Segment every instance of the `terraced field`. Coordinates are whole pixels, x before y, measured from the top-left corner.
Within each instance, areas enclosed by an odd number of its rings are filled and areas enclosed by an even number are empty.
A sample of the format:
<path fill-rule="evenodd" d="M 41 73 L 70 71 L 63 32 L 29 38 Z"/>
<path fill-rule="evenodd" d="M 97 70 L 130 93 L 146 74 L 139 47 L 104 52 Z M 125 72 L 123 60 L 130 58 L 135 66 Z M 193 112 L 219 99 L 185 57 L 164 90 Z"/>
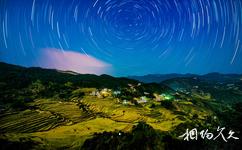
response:
<path fill-rule="evenodd" d="M 154 108 L 151 109 L 147 103 L 145 106 L 138 106 L 130 105 L 132 106 L 126 105 L 124 105 L 120 103 L 116 100 L 111 98 L 100 99 L 90 96 L 86 96 L 82 101 L 82 103 L 88 106 L 92 112 L 94 112 L 97 114 L 102 114 L 101 117 L 108 118 L 114 121 L 134 124 L 140 121 L 144 121 L 150 125 L 154 128 L 163 131 L 167 131 L 171 130 L 179 124 L 191 119 L 194 114 L 200 115 L 199 116 L 202 121 L 203 119 L 207 117 L 205 116 L 212 115 L 212 112 L 202 107 L 198 107 L 194 105 L 191 103 L 183 104 L 184 102 L 183 101 L 174 103 L 175 107 L 174 110 L 167 109 L 163 107 L 159 104 Z M 180 115 L 175 112 L 179 112 L 183 115 Z"/>
<path fill-rule="evenodd" d="M 57 101 L 41 99 L 42 100 L 38 100 L 30 104 L 32 106 L 36 107 L 42 111 L 47 111 L 57 115 L 63 117 L 68 124 L 72 124 L 80 122 L 89 117 L 91 116 L 89 115 L 84 112 L 80 110 L 79 105 L 78 103 L 73 102 L 69 102 Z"/>
<path fill-rule="evenodd" d="M 0 129 L 1 133 L 29 133 L 41 131 L 46 131 L 54 128 L 61 125 L 69 125 L 77 123 L 89 118 L 90 115 L 83 113 L 79 108 L 77 104 L 78 103 L 68 102 L 53 101 L 47 100 L 37 100 L 34 102 L 29 104 L 30 108 L 35 108 L 31 110 L 29 109 L 23 111 L 17 112 L 11 112 L 3 114 L 0 115 Z"/>
<path fill-rule="evenodd" d="M 86 96 L 77 102 L 54 101 L 49 99 L 40 99 L 30 103 L 27 105 L 31 108 L 24 111 L 1 114 L 0 119 L 0 130 L 1 132 L 0 139 L 6 139 L 12 141 L 20 141 L 23 139 L 27 139 L 39 142 L 36 148 L 53 149 L 64 148 L 79 149 L 86 139 L 91 138 L 96 133 L 101 133 L 105 131 L 120 131 L 127 132 L 131 131 L 132 127 L 140 121 L 144 121 L 155 129 L 163 131 L 171 131 L 178 125 L 186 120 L 190 120 L 192 116 L 188 114 L 199 114 L 199 116 L 203 116 L 201 119 L 207 115 L 211 115 L 202 108 L 195 107 L 192 103 L 181 103 L 176 106 L 175 110 L 170 110 L 165 108 L 160 105 L 156 105 L 156 107 L 151 109 L 149 103 L 143 106 L 125 105 L 121 104 L 117 99 L 111 97 L 102 99 L 92 96 Z M 175 113 L 179 111 L 182 115 Z M 85 107 L 85 111 L 80 108 Z"/>
<path fill-rule="evenodd" d="M 83 104 L 88 106 L 90 110 L 91 111 L 97 114 L 101 114 L 102 117 L 108 118 L 115 121 L 119 122 L 132 123 L 140 121 L 144 119 L 144 118 L 141 113 L 143 110 L 144 109 L 134 106 L 127 106 L 123 105 L 120 103 L 115 99 L 111 98 L 100 99 L 90 96 L 86 96 L 82 101 Z"/>
<path fill-rule="evenodd" d="M 40 131 L 44 131 L 49 130 L 57 126 L 65 120 L 60 116 L 51 114 L 51 113 L 47 111 L 31 110 L 26 110 L 22 112 L 17 112 L 1 116 L 0 121 L 0 129 L 2 133 L 10 133 L 14 132 L 19 133 L 27 133 Z"/>

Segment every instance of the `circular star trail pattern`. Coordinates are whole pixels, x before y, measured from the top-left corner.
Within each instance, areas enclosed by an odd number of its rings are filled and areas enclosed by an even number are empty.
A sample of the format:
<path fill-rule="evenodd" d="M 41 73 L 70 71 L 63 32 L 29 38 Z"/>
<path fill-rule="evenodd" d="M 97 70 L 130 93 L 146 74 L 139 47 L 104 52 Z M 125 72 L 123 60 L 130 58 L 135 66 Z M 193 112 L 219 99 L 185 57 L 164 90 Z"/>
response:
<path fill-rule="evenodd" d="M 242 73 L 242 50 L 241 43 L 242 33 L 241 29 L 242 21 L 242 0 L 89 0 L 48 0 L 2 0 L 0 3 L 0 17 L 1 23 L 0 40 L 1 59 L 5 61 L 28 65 L 38 56 L 39 49 L 44 48 L 57 48 L 61 51 L 72 50 L 96 57 L 113 65 L 115 71 L 113 75 L 143 74 L 152 73 L 207 73 L 209 72 Z"/>

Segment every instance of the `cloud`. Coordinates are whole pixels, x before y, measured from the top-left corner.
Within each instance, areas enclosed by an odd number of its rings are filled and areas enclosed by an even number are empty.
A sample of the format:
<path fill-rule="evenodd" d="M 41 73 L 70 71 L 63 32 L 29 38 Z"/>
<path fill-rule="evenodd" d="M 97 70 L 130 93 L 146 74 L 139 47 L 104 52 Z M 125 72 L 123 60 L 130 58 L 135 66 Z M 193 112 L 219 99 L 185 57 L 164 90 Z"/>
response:
<path fill-rule="evenodd" d="M 63 50 L 52 48 L 44 48 L 46 49 L 41 49 L 41 54 L 39 62 L 39 66 L 44 68 L 48 68 L 61 70 L 68 71 L 74 71 L 83 74 L 96 74 L 98 75 L 108 73 L 111 71 L 111 65 L 96 58 L 91 56 L 88 56 L 84 54 L 78 52 L 67 50 Z"/>

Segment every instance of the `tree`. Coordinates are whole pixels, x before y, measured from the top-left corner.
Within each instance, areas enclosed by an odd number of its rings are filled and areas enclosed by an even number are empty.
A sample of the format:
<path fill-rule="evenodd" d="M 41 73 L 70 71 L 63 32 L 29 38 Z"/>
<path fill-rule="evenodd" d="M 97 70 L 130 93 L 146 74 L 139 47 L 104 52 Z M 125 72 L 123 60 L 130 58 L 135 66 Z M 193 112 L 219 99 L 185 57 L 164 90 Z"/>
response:
<path fill-rule="evenodd" d="M 73 87 L 73 83 L 68 81 L 68 83 L 67 81 L 64 85 L 68 88 L 72 89 Z"/>
<path fill-rule="evenodd" d="M 44 92 L 46 88 L 45 87 L 40 80 L 37 80 L 31 84 L 29 88 L 31 92 L 32 93 L 34 98 L 40 97 L 43 96 Z"/>

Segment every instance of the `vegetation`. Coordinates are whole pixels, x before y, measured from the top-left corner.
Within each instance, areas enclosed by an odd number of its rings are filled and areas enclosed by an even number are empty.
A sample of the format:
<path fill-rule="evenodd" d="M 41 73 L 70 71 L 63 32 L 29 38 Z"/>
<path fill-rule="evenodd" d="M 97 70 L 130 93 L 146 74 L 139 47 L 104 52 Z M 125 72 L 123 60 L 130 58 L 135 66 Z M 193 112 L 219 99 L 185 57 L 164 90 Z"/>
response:
<path fill-rule="evenodd" d="M 201 140 L 187 142 L 179 138 L 187 129 L 198 128 L 199 130 L 208 129 L 215 131 L 218 126 L 223 126 L 234 131 L 241 140 L 242 92 L 242 86 L 241 81 L 231 79 L 227 82 L 223 77 L 223 82 L 205 79 L 183 78 L 170 79 L 161 83 L 151 83 L 147 84 L 138 82 L 139 81 L 123 78 L 116 78 L 106 75 L 97 76 L 95 75 L 84 75 L 38 68 L 25 68 L 17 66 L 0 63 L 0 149 L 36 149 L 145 149 L 171 149 L 184 148 L 193 149 L 201 148 L 220 149 L 223 145 L 228 149 L 237 149 L 242 145 L 236 140 L 231 140 L 230 142 Z"/>

